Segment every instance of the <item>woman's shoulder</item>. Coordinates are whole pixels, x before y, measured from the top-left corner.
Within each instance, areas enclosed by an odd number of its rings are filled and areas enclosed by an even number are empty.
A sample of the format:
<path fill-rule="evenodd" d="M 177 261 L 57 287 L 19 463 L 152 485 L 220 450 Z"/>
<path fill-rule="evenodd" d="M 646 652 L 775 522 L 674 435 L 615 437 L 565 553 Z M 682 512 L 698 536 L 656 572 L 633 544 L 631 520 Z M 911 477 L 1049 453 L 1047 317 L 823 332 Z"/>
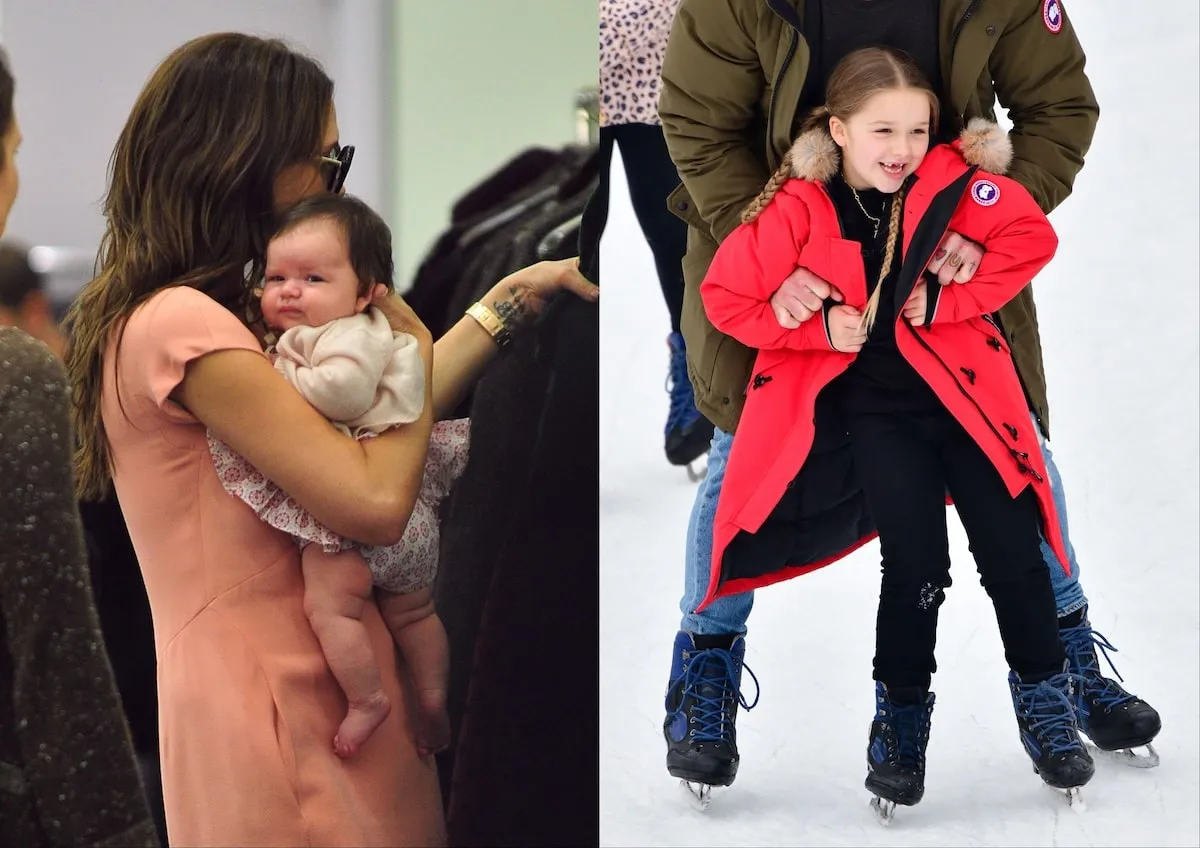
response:
<path fill-rule="evenodd" d="M 248 327 L 231 311 L 206 294 L 190 287 L 176 286 L 156 293 L 132 312 L 120 333 L 114 333 L 108 342 L 120 390 L 136 397 L 151 397 L 161 408 L 169 395 L 182 380 L 188 363 L 209 353 L 229 349 L 244 349 L 263 355 L 262 347 Z"/>
<path fill-rule="evenodd" d="M 122 338 L 122 346 L 128 342 L 155 347 L 169 347 L 173 345 L 190 345 L 207 338 L 220 338 L 226 343 L 235 340 L 258 349 L 259 345 L 252 332 L 233 312 L 205 293 L 189 286 L 172 286 L 156 293 L 134 309 L 126 321 Z"/>
<path fill-rule="evenodd" d="M 238 320 L 234 313 L 207 294 L 191 286 L 177 285 L 162 289 L 137 306 L 131 314 L 127 323 L 131 325 L 138 323 L 151 323 L 163 321 L 182 321 L 203 322 L 213 319 L 222 320 L 227 316 L 234 321 Z"/>

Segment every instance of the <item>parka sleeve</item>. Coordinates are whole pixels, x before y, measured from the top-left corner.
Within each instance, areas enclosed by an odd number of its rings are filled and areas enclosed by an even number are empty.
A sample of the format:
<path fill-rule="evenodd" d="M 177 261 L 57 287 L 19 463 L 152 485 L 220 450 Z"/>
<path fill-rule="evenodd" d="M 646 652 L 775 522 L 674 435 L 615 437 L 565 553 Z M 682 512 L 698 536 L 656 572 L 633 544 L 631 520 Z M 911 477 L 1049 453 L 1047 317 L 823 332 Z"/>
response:
<path fill-rule="evenodd" d="M 1099 115 L 1099 106 L 1085 70 L 1085 53 L 1060 1 L 1052 6 L 1058 14 L 1059 31 L 1052 31 L 1053 17 L 1047 22 L 1046 0 L 1022 0 L 1019 11 L 999 38 L 988 62 L 999 101 L 1007 110 L 1014 127 L 1010 133 L 1015 157 L 1008 173 L 1028 190 L 1047 214 L 1068 197 L 1092 141 Z"/>
<path fill-rule="evenodd" d="M 794 330 L 780 327 L 769 300 L 789 274 L 804 263 L 803 255 L 810 229 L 808 209 L 800 199 L 781 192 L 767 205 L 756 219 L 735 229 L 719 247 L 700 288 L 700 296 L 709 319 L 717 330 L 754 349 L 832 350 L 824 319 L 825 311 L 811 317 Z"/>
<path fill-rule="evenodd" d="M 983 207 L 968 199 L 964 200 L 962 209 L 951 222 L 950 228 L 983 246 L 984 254 L 976 273 L 968 283 L 941 285 L 928 274 L 926 326 L 966 320 L 995 312 L 1015 297 L 1050 262 L 1057 250 L 1058 238 L 1049 221 L 1030 194 L 1016 181 L 988 174 L 987 179 L 999 187 L 999 198 L 993 206 Z"/>
<path fill-rule="evenodd" d="M 757 4 L 738 0 L 681 0 L 668 40 L 663 65 L 659 113 L 670 155 L 701 217 L 719 244 L 738 224 L 741 211 L 761 190 L 770 176 L 765 164 L 754 155 L 749 130 L 766 83 L 753 36 Z"/>
<path fill-rule="evenodd" d="M 49 845 L 158 845 L 135 762 L 130 735 L 108 659 L 92 597 L 81 523 L 74 495 L 66 373 L 48 349 L 16 330 L 0 330 L 0 620 L 12 667 L 12 706 L 26 792 Z"/>

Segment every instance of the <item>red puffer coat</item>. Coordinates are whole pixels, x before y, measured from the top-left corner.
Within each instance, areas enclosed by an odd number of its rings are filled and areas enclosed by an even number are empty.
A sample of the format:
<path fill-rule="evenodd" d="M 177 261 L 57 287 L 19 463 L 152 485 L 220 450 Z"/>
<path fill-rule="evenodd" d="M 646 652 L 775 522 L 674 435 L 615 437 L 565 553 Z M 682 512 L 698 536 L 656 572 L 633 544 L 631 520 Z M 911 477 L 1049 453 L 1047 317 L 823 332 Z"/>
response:
<path fill-rule="evenodd" d="M 839 150 L 824 130 L 802 135 L 792 150 L 794 174 L 754 222 L 740 226 L 722 244 L 699 290 L 708 316 L 718 330 L 759 351 L 743 413 L 727 465 L 714 527 L 714 547 L 708 593 L 700 610 L 717 598 L 779 582 L 837 561 L 877 535 L 862 504 L 861 488 L 847 465 L 836 471 L 814 452 L 814 441 L 823 442 L 818 426 L 817 397 L 856 357 L 833 350 L 820 312 L 794 330 L 780 328 L 768 300 L 791 270 L 801 265 L 840 289 L 847 304 L 864 310 L 869 292 L 859 243 L 843 239 L 835 209 L 823 185 L 839 170 Z M 955 143 L 931 149 L 909 182 L 904 204 L 897 303 L 904 303 L 948 229 L 984 246 L 985 254 L 971 282 L 942 287 L 930 278 L 926 324 L 915 328 L 897 310 L 896 343 L 899 350 L 991 460 L 1014 497 L 1031 485 L 1038 496 L 1046 539 L 1062 564 L 1068 562 L 1038 439 L 1008 345 L 990 315 L 1015 296 L 1052 259 L 1058 240 L 1044 214 L 1022 186 L 998 173 L 1006 168 L 1012 152 L 1005 134 L 993 124 L 974 120 Z M 750 542 L 786 495 L 811 508 L 788 528 L 789 539 L 771 555 L 725 557 L 732 542 Z"/>

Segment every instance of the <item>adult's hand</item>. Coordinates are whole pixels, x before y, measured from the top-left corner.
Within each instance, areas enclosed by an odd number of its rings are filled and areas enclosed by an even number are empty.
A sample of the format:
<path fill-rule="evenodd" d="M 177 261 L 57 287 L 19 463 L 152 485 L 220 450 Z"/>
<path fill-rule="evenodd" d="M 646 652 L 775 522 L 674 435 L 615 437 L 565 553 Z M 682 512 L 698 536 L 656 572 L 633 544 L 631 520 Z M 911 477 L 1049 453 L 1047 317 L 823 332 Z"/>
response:
<path fill-rule="evenodd" d="M 502 319 L 510 330 L 519 330 L 531 323 L 560 292 L 567 292 L 587 301 L 596 302 L 599 298 L 599 288 L 587 280 L 579 271 L 579 257 L 565 259 L 541 261 L 512 273 L 495 285 L 481 301 L 488 306 Z"/>
<path fill-rule="evenodd" d="M 510 332 L 520 331 L 537 317 L 549 302 L 563 291 L 590 302 L 597 302 L 600 290 L 579 274 L 577 257 L 571 259 L 539 262 L 510 274 L 494 286 L 481 300 L 501 318 Z M 498 354 L 499 348 L 471 317 L 464 316 L 435 344 L 433 383 L 435 416 L 439 421 L 451 414 Z"/>
<path fill-rule="evenodd" d="M 432 341 L 431 333 L 418 316 L 401 296 L 393 291 L 388 290 L 386 286 L 378 283 L 373 292 L 372 305 L 380 310 L 386 318 L 393 331 L 407 333 L 416 337 L 420 341 Z"/>
<path fill-rule="evenodd" d="M 840 303 L 843 299 L 842 294 L 833 286 L 806 268 L 798 267 L 786 278 L 770 299 L 770 305 L 780 326 L 786 329 L 794 329 L 822 308 L 824 300 L 831 299 Z"/>
<path fill-rule="evenodd" d="M 970 281 L 974 275 L 984 254 L 984 250 L 982 246 L 966 239 L 956 232 L 949 231 L 927 266 L 928 271 L 936 275 L 939 283 L 943 286 L 952 283 L 962 284 Z"/>

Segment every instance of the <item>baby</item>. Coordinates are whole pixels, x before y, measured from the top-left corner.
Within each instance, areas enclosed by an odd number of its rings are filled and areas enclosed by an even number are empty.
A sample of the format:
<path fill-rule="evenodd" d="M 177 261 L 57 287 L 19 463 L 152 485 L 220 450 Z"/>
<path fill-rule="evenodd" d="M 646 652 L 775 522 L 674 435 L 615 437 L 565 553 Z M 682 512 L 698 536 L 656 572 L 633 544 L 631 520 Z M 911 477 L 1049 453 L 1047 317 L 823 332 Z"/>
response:
<path fill-rule="evenodd" d="M 450 732 L 446 706 L 449 647 L 445 631 L 432 603 L 439 539 L 436 509 L 466 464 L 469 422 L 465 419 L 435 424 L 420 494 L 400 543 L 389 547 L 367 547 L 333 534 L 237 454 L 209 433 L 210 451 L 224 488 L 250 506 L 268 524 L 292 535 L 302 547 L 305 610 L 330 667 L 348 701 L 348 710 L 333 740 L 337 755 L 351 758 L 389 714 L 391 704 L 382 689 L 380 673 L 361 615 L 374 585 L 379 609 L 412 674 L 418 694 L 417 750 L 424 757 L 447 746 Z M 290 209 L 267 248 L 265 278 L 257 294 L 265 323 L 278 337 L 271 352 L 276 369 L 318 410 L 340 430 L 359 440 L 418 419 L 425 399 L 425 371 L 414 336 L 392 331 L 384 315 L 369 306 L 376 284 L 392 285 L 391 235 L 384 221 L 364 203 L 350 196 L 326 195 L 309 199 Z M 361 553 L 357 570 L 337 552 L 354 549 Z"/>

